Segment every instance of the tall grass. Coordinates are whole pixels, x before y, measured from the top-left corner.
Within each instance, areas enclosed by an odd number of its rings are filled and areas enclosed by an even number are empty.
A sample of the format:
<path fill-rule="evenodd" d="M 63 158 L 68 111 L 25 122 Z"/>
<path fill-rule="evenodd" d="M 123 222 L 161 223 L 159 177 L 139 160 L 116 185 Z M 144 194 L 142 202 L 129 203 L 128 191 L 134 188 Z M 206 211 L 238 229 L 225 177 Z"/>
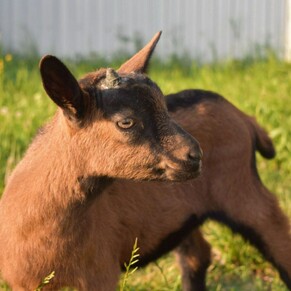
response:
<path fill-rule="evenodd" d="M 151 78 L 159 84 L 165 94 L 188 88 L 202 88 L 218 92 L 245 112 L 256 116 L 259 122 L 267 129 L 274 141 L 277 151 L 277 157 L 271 161 L 267 161 L 258 156 L 258 166 L 262 179 L 269 189 L 277 195 L 284 210 L 291 218 L 291 158 L 291 65 L 278 60 L 270 55 L 267 59 L 256 60 L 248 59 L 241 61 L 233 61 L 201 66 L 194 62 L 174 59 L 165 63 L 154 61 L 150 74 Z M 38 128 L 52 116 L 55 110 L 55 106 L 45 94 L 42 88 L 38 70 L 38 62 L 37 58 L 27 59 L 22 59 L 15 56 L 0 55 L 0 193 L 3 192 L 5 180 L 15 165 L 23 155 Z M 238 236 L 231 233 L 227 228 L 212 222 L 208 222 L 203 227 L 204 233 L 213 246 L 213 263 L 210 268 L 207 283 L 211 290 L 286 290 L 278 277 L 277 273 L 250 245 L 246 243 Z M 154 264 L 150 264 L 147 268 L 137 271 L 127 279 L 127 290 L 180 290 L 180 273 L 172 255 L 168 255 Z M 92 59 L 87 61 L 67 62 L 75 75 L 80 76 L 99 67 L 108 65 L 103 61 Z M 117 67 L 120 62 L 116 61 L 114 67 Z"/>

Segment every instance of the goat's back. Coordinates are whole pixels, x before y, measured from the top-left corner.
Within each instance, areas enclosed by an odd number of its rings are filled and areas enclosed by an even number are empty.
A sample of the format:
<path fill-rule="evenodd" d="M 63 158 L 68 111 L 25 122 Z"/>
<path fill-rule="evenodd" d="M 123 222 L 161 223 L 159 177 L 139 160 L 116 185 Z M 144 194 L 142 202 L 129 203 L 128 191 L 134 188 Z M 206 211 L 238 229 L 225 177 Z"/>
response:
<path fill-rule="evenodd" d="M 229 139 L 230 135 L 235 138 L 241 139 L 244 135 L 243 128 L 247 128 L 252 140 L 255 149 L 264 157 L 270 159 L 275 156 L 275 150 L 272 141 L 265 130 L 256 122 L 255 118 L 249 116 L 238 109 L 220 95 L 211 91 L 197 90 L 187 90 L 172 94 L 166 96 L 168 109 L 173 117 L 189 132 L 199 140 L 202 144 L 214 138 L 213 142 L 216 142 L 220 139 Z M 211 133 L 212 136 L 208 135 L 204 137 L 205 133 Z"/>

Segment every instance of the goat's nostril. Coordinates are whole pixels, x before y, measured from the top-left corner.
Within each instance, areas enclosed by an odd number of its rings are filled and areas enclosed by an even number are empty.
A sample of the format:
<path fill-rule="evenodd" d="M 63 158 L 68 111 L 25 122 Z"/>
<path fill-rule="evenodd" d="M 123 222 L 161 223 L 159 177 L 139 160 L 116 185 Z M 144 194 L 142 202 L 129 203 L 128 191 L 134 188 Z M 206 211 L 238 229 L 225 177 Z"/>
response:
<path fill-rule="evenodd" d="M 197 153 L 197 151 L 190 151 L 188 154 L 188 159 L 194 162 L 200 162 L 200 161 L 202 157 L 202 153 L 200 152 Z"/>

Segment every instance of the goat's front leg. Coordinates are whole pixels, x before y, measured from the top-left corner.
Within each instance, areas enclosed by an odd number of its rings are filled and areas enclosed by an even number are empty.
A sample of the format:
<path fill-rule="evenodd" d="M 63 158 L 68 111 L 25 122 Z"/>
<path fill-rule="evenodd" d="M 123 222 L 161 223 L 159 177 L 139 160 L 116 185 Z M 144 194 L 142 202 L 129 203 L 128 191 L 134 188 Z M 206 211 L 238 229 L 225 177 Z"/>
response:
<path fill-rule="evenodd" d="M 182 285 L 184 291 L 201 291 L 206 290 L 206 275 L 207 269 L 211 261 L 211 248 L 208 242 L 203 238 L 202 234 L 199 229 L 195 229 L 187 238 L 185 238 L 176 250 L 176 254 L 182 271 Z"/>
<path fill-rule="evenodd" d="M 247 240 L 257 247 L 258 249 L 265 257 L 269 261 L 276 267 L 280 274 L 281 278 L 291 291 L 291 238 L 290 225 L 288 219 L 279 206 L 276 197 L 260 183 L 257 183 L 251 187 L 240 188 L 236 194 L 238 198 L 233 206 L 225 200 L 224 209 L 212 217 L 230 226 L 233 231 L 239 233 Z M 247 182 L 245 185 L 249 185 Z"/>

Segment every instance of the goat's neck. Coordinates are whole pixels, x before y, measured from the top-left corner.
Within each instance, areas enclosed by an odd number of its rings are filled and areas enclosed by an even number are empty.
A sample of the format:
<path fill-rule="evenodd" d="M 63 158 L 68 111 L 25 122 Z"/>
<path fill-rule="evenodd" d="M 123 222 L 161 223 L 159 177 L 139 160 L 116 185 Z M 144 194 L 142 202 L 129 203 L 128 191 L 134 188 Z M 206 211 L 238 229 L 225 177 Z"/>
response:
<path fill-rule="evenodd" d="M 63 214 L 74 211 L 74 209 L 86 208 L 94 198 L 100 195 L 109 182 L 110 179 L 86 173 L 86 165 L 82 164 L 80 156 L 85 153 L 79 153 L 73 150 L 69 135 L 66 133 L 52 127 L 44 133 L 38 136 L 27 152 L 26 155 L 13 174 L 10 182 L 12 191 L 19 192 L 14 197 L 24 200 L 26 204 L 32 208 L 29 211 L 46 213 L 46 215 L 59 217 Z M 14 184 L 22 186 L 18 188 Z"/>

